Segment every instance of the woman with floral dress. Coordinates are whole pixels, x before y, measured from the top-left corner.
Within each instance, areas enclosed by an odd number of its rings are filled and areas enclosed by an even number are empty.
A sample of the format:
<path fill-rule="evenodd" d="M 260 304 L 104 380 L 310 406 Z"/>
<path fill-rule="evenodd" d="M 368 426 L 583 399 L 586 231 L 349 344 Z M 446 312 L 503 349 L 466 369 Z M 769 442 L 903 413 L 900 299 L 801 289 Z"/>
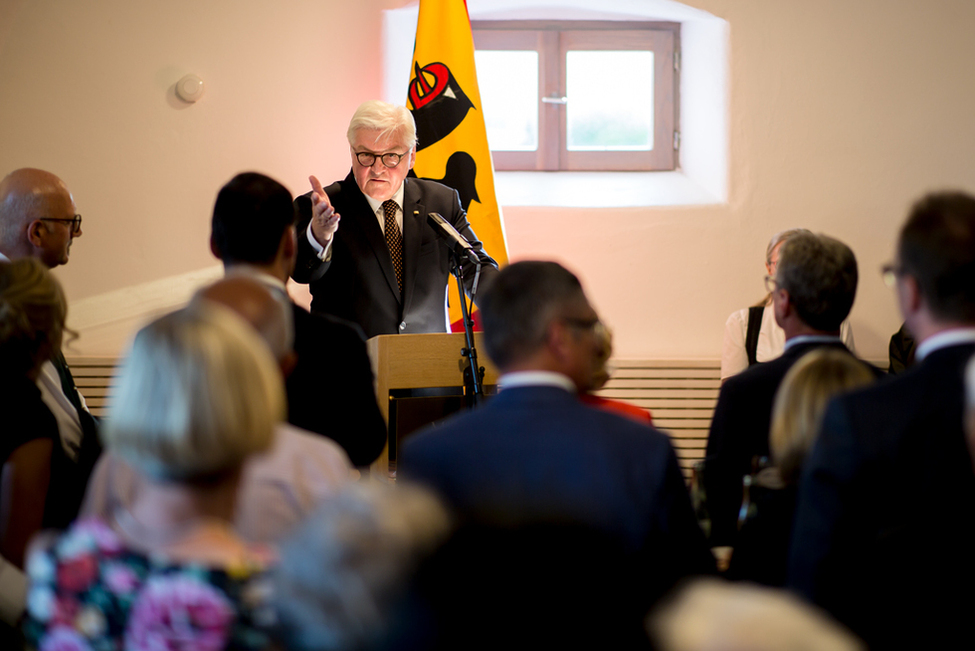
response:
<path fill-rule="evenodd" d="M 280 373 L 265 345 L 245 323 L 225 308 L 196 302 L 143 328 L 137 335 L 120 376 L 104 434 L 106 447 L 139 471 L 144 479 L 127 507 L 117 507 L 108 521 L 81 520 L 59 536 L 38 540 L 26 563 L 30 582 L 24 631 L 28 644 L 40 651 L 180 650 L 185 651 L 257 650 L 267 648 L 264 570 L 273 559 L 271 552 L 242 541 L 231 527 L 241 466 L 247 457 L 270 446 L 273 425 L 284 416 L 284 395 Z"/>

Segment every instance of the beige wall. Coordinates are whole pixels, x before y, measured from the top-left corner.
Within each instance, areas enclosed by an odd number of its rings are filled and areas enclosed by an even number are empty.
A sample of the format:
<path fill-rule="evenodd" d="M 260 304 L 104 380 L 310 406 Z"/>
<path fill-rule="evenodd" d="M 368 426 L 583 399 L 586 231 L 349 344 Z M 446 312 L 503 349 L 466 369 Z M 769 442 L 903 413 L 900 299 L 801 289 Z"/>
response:
<path fill-rule="evenodd" d="M 542 257 L 560 259 L 577 271 L 617 336 L 617 354 L 623 357 L 718 357 L 725 317 L 761 296 L 764 246 L 771 232 L 798 224 L 839 237 L 854 247 L 861 265 L 861 288 L 852 316 L 858 347 L 867 357 L 884 357 L 888 337 L 900 325 L 892 295 L 879 280 L 878 267 L 891 257 L 896 231 L 911 201 L 926 190 L 951 186 L 975 191 L 975 86 L 969 82 L 975 54 L 975 4 L 965 0 L 691 0 L 687 3 L 727 20 L 730 26 L 730 203 L 711 207 L 595 210 L 505 207 L 511 258 Z M 271 174 L 301 193 L 311 172 L 331 181 L 349 170 L 343 128 L 357 103 L 381 94 L 381 10 L 405 5 L 404 0 L 283 0 L 277 3 L 237 0 L 137 2 L 130 0 L 6 0 L 0 7 L 0 172 L 32 165 L 56 172 L 70 185 L 85 222 L 84 236 L 74 244 L 70 265 L 58 271 L 72 303 L 72 322 L 81 332 L 77 352 L 116 353 L 134 323 L 163 304 L 178 302 L 190 286 L 217 273 L 207 245 L 210 211 L 217 188 L 236 172 L 251 168 Z M 184 105 L 172 95 L 174 82 L 190 71 L 204 78 L 208 92 L 197 105 Z"/>

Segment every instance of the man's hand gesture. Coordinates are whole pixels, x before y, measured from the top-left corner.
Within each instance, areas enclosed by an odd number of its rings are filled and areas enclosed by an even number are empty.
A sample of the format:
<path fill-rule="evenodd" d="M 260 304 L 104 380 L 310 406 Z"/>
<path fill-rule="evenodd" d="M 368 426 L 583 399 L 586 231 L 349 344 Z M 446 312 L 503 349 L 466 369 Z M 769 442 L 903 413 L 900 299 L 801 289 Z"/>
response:
<path fill-rule="evenodd" d="M 311 227 L 312 233 L 322 247 L 327 247 L 339 226 L 340 216 L 333 208 L 326 193 L 318 179 L 313 175 L 309 177 L 312 188 L 311 198 L 312 202 L 312 214 Z"/>

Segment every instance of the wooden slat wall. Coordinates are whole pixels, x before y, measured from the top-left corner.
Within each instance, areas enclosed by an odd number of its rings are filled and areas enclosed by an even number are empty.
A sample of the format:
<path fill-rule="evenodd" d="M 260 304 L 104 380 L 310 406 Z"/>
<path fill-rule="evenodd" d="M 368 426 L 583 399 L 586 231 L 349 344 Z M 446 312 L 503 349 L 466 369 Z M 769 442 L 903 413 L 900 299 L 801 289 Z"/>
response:
<path fill-rule="evenodd" d="M 627 402 L 650 411 L 656 426 L 670 435 L 685 477 L 689 478 L 692 465 L 704 457 L 708 433 L 720 386 L 720 360 L 611 360 L 611 367 L 616 369 L 607 385 L 597 393 L 604 397 Z"/>
<path fill-rule="evenodd" d="M 720 385 L 720 364 L 718 360 L 612 360 L 611 366 L 616 369 L 607 385 L 597 393 L 604 397 L 624 401 L 651 411 L 656 426 L 670 435 L 685 476 L 689 476 L 691 465 L 704 456 L 707 436 Z M 75 380 L 93 415 L 100 418 L 106 416 L 108 395 L 112 388 L 118 359 L 113 357 L 86 357 L 67 357 Z"/>
<path fill-rule="evenodd" d="M 65 356 L 75 381 L 76 386 L 84 397 L 90 411 L 95 417 L 101 418 L 106 416 L 108 395 L 114 384 L 116 369 L 119 359 L 115 357 L 99 357 Z"/>

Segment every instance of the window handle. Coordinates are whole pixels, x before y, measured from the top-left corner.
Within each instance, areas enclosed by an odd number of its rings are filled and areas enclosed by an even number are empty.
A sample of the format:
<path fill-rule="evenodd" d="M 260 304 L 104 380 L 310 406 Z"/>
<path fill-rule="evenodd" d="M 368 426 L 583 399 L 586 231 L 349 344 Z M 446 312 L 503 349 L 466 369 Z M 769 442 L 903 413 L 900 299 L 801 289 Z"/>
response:
<path fill-rule="evenodd" d="M 565 96 L 560 97 L 554 96 L 552 97 L 542 97 L 541 100 L 543 103 L 550 104 L 560 104 L 562 105 L 567 104 L 568 98 Z"/>

